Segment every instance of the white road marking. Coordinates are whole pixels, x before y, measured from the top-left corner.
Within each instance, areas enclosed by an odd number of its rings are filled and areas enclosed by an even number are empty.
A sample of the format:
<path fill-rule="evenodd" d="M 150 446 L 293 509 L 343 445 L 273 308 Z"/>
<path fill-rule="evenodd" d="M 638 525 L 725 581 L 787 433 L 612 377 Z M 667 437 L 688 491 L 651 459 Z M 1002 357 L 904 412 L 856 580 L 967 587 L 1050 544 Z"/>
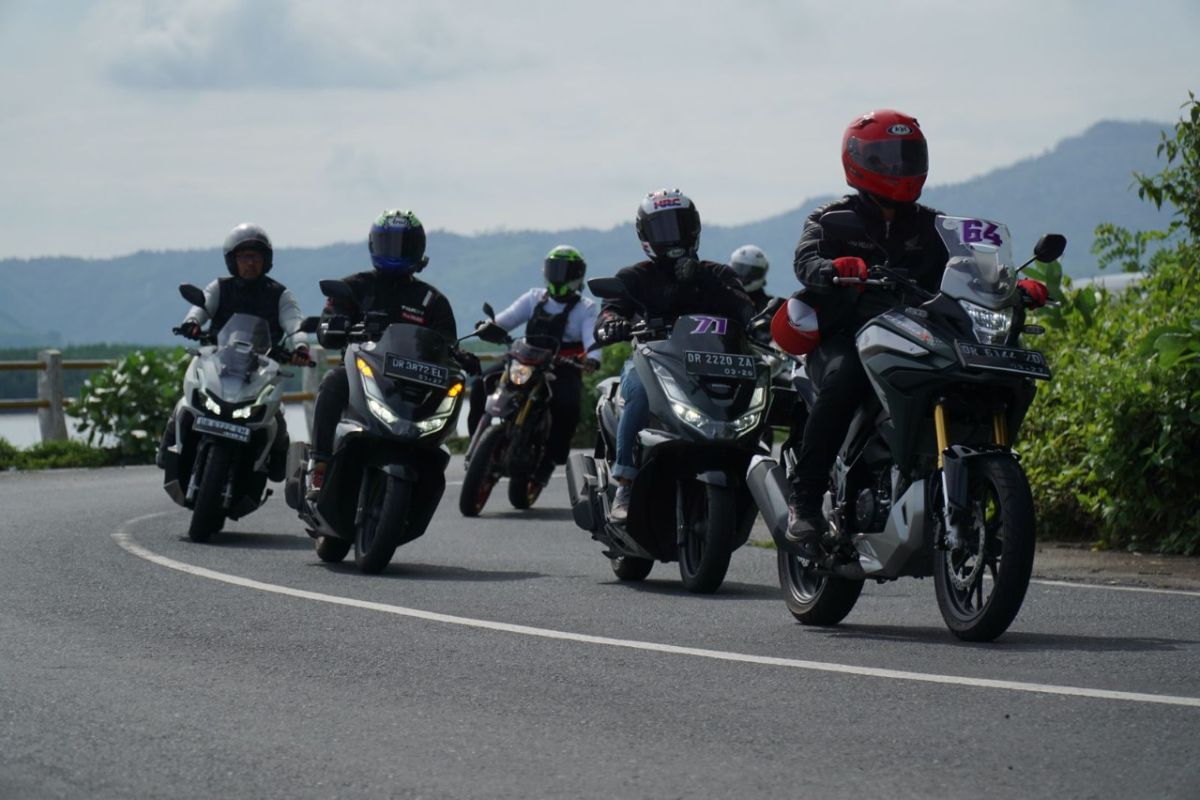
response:
<path fill-rule="evenodd" d="M 1032 579 L 1031 583 L 1048 586 L 1082 589 L 1091 589 L 1162 594 L 1193 597 L 1200 598 L 1200 591 L 1139 587 L 1099 584 L 1091 584 L 1075 582 L 1038 579 Z"/>
<path fill-rule="evenodd" d="M 263 592 L 434 622 L 547 639 L 717 660 L 857 676 L 1054 695 L 1200 708 L 1200 697 L 1173 696 L 914 672 L 757 655 L 591 635 L 457 616 L 309 591 L 253 580 L 192 565 L 159 555 L 134 542 L 128 529 L 142 521 L 175 512 L 159 512 L 128 520 L 112 535 L 117 544 L 131 554 L 161 566 L 195 576 Z"/>

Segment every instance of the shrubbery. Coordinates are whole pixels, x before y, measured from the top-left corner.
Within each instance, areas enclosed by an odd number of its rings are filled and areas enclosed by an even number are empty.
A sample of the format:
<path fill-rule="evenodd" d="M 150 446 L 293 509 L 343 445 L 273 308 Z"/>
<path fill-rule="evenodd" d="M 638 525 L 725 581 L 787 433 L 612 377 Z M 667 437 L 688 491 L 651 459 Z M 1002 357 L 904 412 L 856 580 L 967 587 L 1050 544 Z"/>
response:
<path fill-rule="evenodd" d="M 1200 105 L 1193 96 L 1185 107 L 1186 115 L 1158 150 L 1167 156 L 1167 166 L 1156 177 L 1137 176 L 1140 194 L 1156 203 L 1171 202 L 1178 210 L 1168 232 L 1129 232 L 1110 224 L 1098 227 L 1096 247 L 1102 265 L 1118 264 L 1127 271 L 1144 271 L 1145 279 L 1120 295 L 1091 287 L 1073 291 L 1055 264 L 1032 275 L 1045 279 L 1060 308 L 1046 308 L 1039 319 L 1052 329 L 1040 344 L 1055 370 L 1054 380 L 1042 387 L 1026 422 L 1019 447 L 1034 488 L 1042 533 L 1055 537 L 1094 540 L 1104 547 L 1192 554 L 1200 552 L 1200 504 L 1195 500 L 1200 474 L 1200 226 Z M 1164 245 L 1148 255 L 1152 242 Z"/>
<path fill-rule="evenodd" d="M 120 460 L 126 463 L 147 463 L 153 460 L 164 425 L 179 395 L 184 370 L 189 360 L 182 347 L 167 351 L 136 351 L 118 360 L 115 365 L 95 373 L 84 383 L 79 396 L 71 402 L 68 413 L 78 419 L 77 430 L 87 435 L 87 444 L 113 446 Z"/>
<path fill-rule="evenodd" d="M 19 469 L 46 469 L 76 467 L 101 467 L 114 463 L 115 454 L 111 451 L 92 447 L 77 441 L 59 441 L 39 443 L 24 450 L 18 448 L 0 436 L 0 470 Z"/>

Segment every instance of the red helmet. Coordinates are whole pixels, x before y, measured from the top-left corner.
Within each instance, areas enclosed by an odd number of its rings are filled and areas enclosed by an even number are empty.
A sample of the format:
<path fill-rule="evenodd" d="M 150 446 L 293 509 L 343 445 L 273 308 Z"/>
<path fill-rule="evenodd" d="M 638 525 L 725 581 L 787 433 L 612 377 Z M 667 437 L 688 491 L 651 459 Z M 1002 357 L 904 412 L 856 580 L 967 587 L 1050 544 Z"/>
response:
<path fill-rule="evenodd" d="M 852 187 L 900 203 L 914 202 L 920 195 L 928 170 L 928 152 L 925 138 L 916 119 L 903 113 L 888 109 L 880 109 L 863 115 L 854 120 L 845 131 L 842 144 L 842 159 L 847 182 Z"/>
<path fill-rule="evenodd" d="M 820 341 L 816 309 L 796 297 L 792 297 L 778 308 L 771 321 L 772 338 L 784 351 L 794 355 L 806 355 L 816 348 Z"/>

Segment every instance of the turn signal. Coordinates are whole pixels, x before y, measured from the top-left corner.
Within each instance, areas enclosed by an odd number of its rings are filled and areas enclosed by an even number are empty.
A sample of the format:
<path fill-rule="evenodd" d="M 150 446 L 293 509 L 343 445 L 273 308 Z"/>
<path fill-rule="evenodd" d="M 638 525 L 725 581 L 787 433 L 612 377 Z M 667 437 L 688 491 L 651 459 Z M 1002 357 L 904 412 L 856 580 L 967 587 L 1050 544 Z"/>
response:
<path fill-rule="evenodd" d="M 448 390 L 447 395 L 452 398 L 457 397 L 462 391 L 464 387 L 464 383 L 459 382 L 452 385 Z"/>
<path fill-rule="evenodd" d="M 363 359 L 360 357 L 356 359 L 356 365 L 360 373 L 370 378 L 373 378 L 373 371 L 369 364 Z"/>

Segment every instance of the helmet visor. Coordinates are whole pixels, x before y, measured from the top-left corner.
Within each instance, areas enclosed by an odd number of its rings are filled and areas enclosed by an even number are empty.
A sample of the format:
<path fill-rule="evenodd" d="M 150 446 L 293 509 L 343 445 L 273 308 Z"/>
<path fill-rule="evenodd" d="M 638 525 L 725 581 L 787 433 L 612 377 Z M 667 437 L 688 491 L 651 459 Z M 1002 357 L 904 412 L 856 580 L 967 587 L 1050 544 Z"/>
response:
<path fill-rule="evenodd" d="M 890 177 L 913 177 L 926 175 L 928 171 L 928 155 L 926 142 L 921 139 L 897 139 L 881 141 L 865 141 L 851 136 L 847 144 L 847 152 L 854 163 L 873 173 Z"/>
<path fill-rule="evenodd" d="M 373 231 L 371 237 L 372 255 L 380 258 L 402 262 L 410 262 L 415 263 L 423 254 L 425 243 L 425 238 L 422 231 L 409 230 L 398 228 L 389 228 Z"/>
<path fill-rule="evenodd" d="M 581 262 L 576 262 L 554 259 L 545 260 L 544 273 L 545 279 L 548 284 L 555 285 L 562 284 L 580 277 L 581 271 Z"/>
<path fill-rule="evenodd" d="M 683 229 L 683 216 L 680 212 L 673 210 L 666 212 L 658 213 L 646 217 L 642 223 L 647 242 L 651 244 L 672 244 L 681 243 L 687 240 L 687 234 Z"/>

